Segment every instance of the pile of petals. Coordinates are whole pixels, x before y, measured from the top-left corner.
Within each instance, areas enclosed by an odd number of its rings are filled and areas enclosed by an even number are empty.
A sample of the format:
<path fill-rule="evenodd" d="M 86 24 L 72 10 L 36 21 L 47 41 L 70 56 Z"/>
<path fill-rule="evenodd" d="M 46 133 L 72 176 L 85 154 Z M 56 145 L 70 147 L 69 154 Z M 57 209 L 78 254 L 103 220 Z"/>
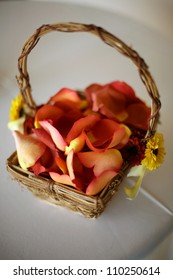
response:
<path fill-rule="evenodd" d="M 19 164 L 24 170 L 28 170 L 32 172 L 37 176 L 39 175 L 50 178 L 55 181 L 72 187 L 88 195 L 96 195 L 115 177 L 120 170 L 124 161 L 129 160 L 132 165 L 139 165 L 144 158 L 145 154 L 145 142 L 139 141 L 144 137 L 148 127 L 148 122 L 150 115 L 150 108 L 141 100 L 136 95 L 133 89 L 124 82 L 116 81 L 105 85 L 93 84 L 88 87 L 81 93 L 65 87 L 49 99 L 47 103 L 38 107 L 34 116 L 28 115 L 24 103 L 17 101 L 20 106 L 16 117 L 16 107 L 15 100 L 13 100 L 13 108 L 15 105 L 15 118 L 12 107 L 10 112 L 11 118 L 8 127 L 12 130 L 15 141 Z"/>

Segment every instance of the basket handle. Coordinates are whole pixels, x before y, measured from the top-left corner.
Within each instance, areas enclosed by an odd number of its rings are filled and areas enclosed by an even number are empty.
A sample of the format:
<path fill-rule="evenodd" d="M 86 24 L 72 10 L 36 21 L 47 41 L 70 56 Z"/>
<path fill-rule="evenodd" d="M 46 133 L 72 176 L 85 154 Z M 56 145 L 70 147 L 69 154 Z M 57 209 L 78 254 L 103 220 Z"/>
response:
<path fill-rule="evenodd" d="M 68 22 L 70 23 L 45 24 L 38 28 L 32 36 L 27 40 L 22 49 L 21 54 L 18 60 L 18 65 L 19 75 L 17 78 L 18 84 L 25 103 L 28 105 L 31 110 L 35 111 L 37 107 L 32 96 L 31 89 L 30 79 L 27 70 L 27 59 L 29 54 L 39 41 L 41 37 L 52 31 L 69 32 L 88 32 L 93 34 L 97 36 L 105 43 L 112 47 L 118 51 L 122 54 L 130 58 L 135 65 L 137 66 L 140 78 L 145 86 L 149 95 L 151 99 L 151 114 L 149 122 L 149 128 L 145 138 L 152 137 L 155 131 L 159 116 L 159 113 L 161 106 L 158 90 L 154 81 L 144 60 L 137 52 L 127 45 L 122 41 L 113 35 L 102 28 L 92 24 L 88 24 L 74 23 Z"/>

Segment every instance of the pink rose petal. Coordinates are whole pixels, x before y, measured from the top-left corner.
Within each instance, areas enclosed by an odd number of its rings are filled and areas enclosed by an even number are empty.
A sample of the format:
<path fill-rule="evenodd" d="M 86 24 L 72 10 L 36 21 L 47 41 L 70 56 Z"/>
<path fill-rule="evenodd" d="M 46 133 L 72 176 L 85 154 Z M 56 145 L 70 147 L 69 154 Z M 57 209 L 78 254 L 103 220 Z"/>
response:
<path fill-rule="evenodd" d="M 57 149 L 49 133 L 47 132 L 42 128 L 36 128 L 38 129 L 34 129 L 32 130 L 34 134 L 38 137 L 38 139 L 51 149 L 54 150 L 56 150 Z"/>
<path fill-rule="evenodd" d="M 21 134 L 20 132 L 14 131 L 13 130 L 13 134 L 15 141 L 17 151 L 18 159 L 20 166 L 25 170 L 26 170 L 31 166 L 35 164 L 38 159 L 42 156 L 46 149 L 46 146 L 35 137 L 34 136 L 33 134 L 25 135 Z"/>
<path fill-rule="evenodd" d="M 67 165 L 68 172 L 71 179 L 72 180 L 76 179 L 75 178 L 75 176 L 73 166 L 73 161 L 74 151 L 72 150 L 68 153 L 66 161 Z"/>
<path fill-rule="evenodd" d="M 40 121 L 39 123 L 50 135 L 57 148 L 62 151 L 65 151 L 66 144 L 67 145 L 65 141 L 59 132 L 55 127 L 50 124 L 50 122 L 46 121 Z"/>

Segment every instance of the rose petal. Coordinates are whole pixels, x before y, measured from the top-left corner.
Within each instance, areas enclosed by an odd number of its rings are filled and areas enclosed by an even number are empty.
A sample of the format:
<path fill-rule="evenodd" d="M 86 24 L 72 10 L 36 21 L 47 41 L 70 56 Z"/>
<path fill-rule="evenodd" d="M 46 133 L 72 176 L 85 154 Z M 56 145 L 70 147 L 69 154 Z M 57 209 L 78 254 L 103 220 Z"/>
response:
<path fill-rule="evenodd" d="M 65 148 L 67 144 L 66 143 L 62 136 L 57 129 L 50 124 L 50 122 L 46 121 L 40 121 L 39 123 L 50 135 L 57 148 L 62 151 L 65 151 Z"/>
<path fill-rule="evenodd" d="M 42 156 L 46 149 L 46 146 L 35 137 L 32 134 L 28 135 L 24 135 L 19 132 L 15 131 L 14 130 L 13 135 L 15 140 L 18 158 L 19 163 L 21 167 L 25 170 L 26 170 L 31 166 L 35 164 L 38 159 Z"/>
<path fill-rule="evenodd" d="M 68 155 L 68 154 L 72 149 L 74 152 L 75 153 L 80 152 L 83 148 L 85 144 L 85 134 L 82 130 L 82 133 L 77 137 L 71 141 L 69 146 L 66 146 L 65 150 L 65 154 Z"/>
<path fill-rule="evenodd" d="M 109 148 L 115 147 L 121 144 L 121 146 L 128 141 L 130 135 L 128 130 L 123 126 L 119 124 L 112 120 L 106 119 L 102 119 L 101 121 L 97 122 L 95 126 L 93 126 L 91 130 L 86 134 L 86 143 L 89 148 L 94 151 L 102 151 Z"/>
<path fill-rule="evenodd" d="M 81 163 L 77 157 L 75 155 L 73 150 L 71 150 L 67 156 L 66 163 L 67 163 L 67 167 L 70 179 L 71 179 L 74 184 L 75 188 L 79 190 L 83 191 L 85 183 L 84 180 L 85 175 L 83 173 L 83 169 Z"/>
<path fill-rule="evenodd" d="M 57 165 L 57 161 L 56 159 L 61 156 L 59 156 L 57 151 L 51 150 L 47 147 L 45 152 L 44 153 L 33 166 L 31 166 L 29 170 L 34 172 L 36 174 L 34 175 L 39 175 L 41 173 L 57 172 L 60 173 L 61 171 L 60 167 Z"/>
<path fill-rule="evenodd" d="M 65 160 L 60 157 L 61 156 L 56 156 L 55 159 L 57 165 L 63 173 L 63 174 L 67 174 L 68 172 Z"/>
<path fill-rule="evenodd" d="M 144 104 L 131 104 L 133 105 L 129 105 L 127 109 L 128 115 L 128 117 L 125 122 L 141 129 L 146 130 L 148 129 L 148 122 L 150 115 L 150 108 L 148 107 Z"/>
<path fill-rule="evenodd" d="M 67 185 L 75 187 L 75 185 L 70 178 L 69 175 L 63 174 L 62 175 L 56 172 L 50 172 L 49 174 L 53 181 L 54 180 L 56 182 Z"/>
<path fill-rule="evenodd" d="M 76 121 L 69 132 L 66 139 L 67 143 L 69 143 L 74 139 L 79 136 L 82 132 L 82 131 L 86 130 L 85 131 L 89 130 L 92 126 L 94 126 L 96 122 L 100 119 L 100 116 L 99 116 L 95 114 L 91 114 Z"/>
<path fill-rule="evenodd" d="M 57 149 L 50 135 L 42 128 L 36 128 L 38 129 L 34 129 L 32 130 L 34 134 L 38 137 L 38 139 L 51 149 L 54 150 L 56 150 Z"/>
<path fill-rule="evenodd" d="M 104 86 L 94 83 L 96 84 L 92 84 L 85 89 L 85 93 L 86 97 L 89 102 L 90 104 L 92 100 L 92 93 L 95 92 L 96 92 L 102 89 L 103 87 Z"/>
<path fill-rule="evenodd" d="M 120 125 L 119 131 L 118 129 L 114 134 L 111 142 L 108 147 L 109 148 L 116 147 L 116 149 L 120 149 L 124 147 L 128 142 L 131 134 L 131 130 L 125 125 L 121 124 Z"/>
<path fill-rule="evenodd" d="M 102 89 L 96 92 L 91 93 L 91 97 L 93 105 L 92 109 L 94 110 L 92 111 L 98 112 L 98 111 L 109 118 L 113 119 L 124 120 L 127 116 L 127 114 L 125 110 L 126 106 L 126 100 L 125 96 L 117 91 L 112 87 L 108 86 L 104 86 Z"/>
<path fill-rule="evenodd" d="M 50 102 L 54 101 L 52 102 L 65 101 L 70 101 L 74 103 L 79 103 L 81 100 L 79 96 L 76 91 L 73 90 L 68 88 L 63 88 L 52 97 L 50 98 L 49 102 Z"/>
<path fill-rule="evenodd" d="M 18 131 L 23 134 L 24 132 L 24 123 L 26 118 L 25 115 L 20 118 L 16 120 L 8 122 L 8 128 L 12 131 Z"/>
<path fill-rule="evenodd" d="M 111 179 L 113 179 L 113 177 L 117 175 L 117 172 L 109 170 L 110 171 L 106 171 L 101 174 L 100 175 L 100 176 L 94 178 L 90 184 L 88 186 L 86 190 L 86 194 L 91 196 L 94 195 L 95 195 L 102 191 L 107 184 L 108 184 Z"/>
<path fill-rule="evenodd" d="M 115 81 L 109 84 L 111 86 L 117 91 L 124 94 L 128 100 L 129 101 L 131 100 L 136 101 L 136 99 L 138 99 L 136 96 L 134 91 L 133 88 L 126 83 L 122 81 Z"/>
<path fill-rule="evenodd" d="M 75 178 L 75 176 L 73 168 L 73 161 L 74 151 L 72 150 L 68 153 L 66 161 L 67 165 L 68 172 L 71 179 L 72 180 L 76 179 Z"/>
<path fill-rule="evenodd" d="M 53 123 L 54 122 L 56 121 L 63 115 L 63 111 L 55 106 L 49 105 L 51 104 L 47 104 L 39 108 L 37 112 L 36 113 L 35 117 L 35 121 L 34 123 L 36 128 L 40 128 L 39 121 L 47 120 L 51 119 Z"/>
<path fill-rule="evenodd" d="M 78 153 L 78 156 L 82 164 L 88 168 L 93 168 L 94 174 L 96 177 L 98 176 L 105 171 L 110 170 L 119 171 L 122 165 L 123 161 L 121 154 L 118 150 L 114 149 L 110 149 L 103 152 L 84 152 Z"/>

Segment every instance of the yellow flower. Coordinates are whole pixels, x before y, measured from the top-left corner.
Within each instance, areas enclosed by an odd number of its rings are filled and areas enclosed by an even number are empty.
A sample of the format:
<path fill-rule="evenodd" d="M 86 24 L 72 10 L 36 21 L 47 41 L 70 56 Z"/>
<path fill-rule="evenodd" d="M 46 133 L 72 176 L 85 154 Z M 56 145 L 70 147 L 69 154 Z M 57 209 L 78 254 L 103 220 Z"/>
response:
<path fill-rule="evenodd" d="M 14 121 L 20 118 L 21 117 L 22 109 L 24 104 L 21 94 L 18 94 L 15 99 L 13 99 L 11 103 L 10 112 L 9 116 L 11 121 Z"/>
<path fill-rule="evenodd" d="M 164 142 L 163 135 L 160 133 L 155 133 L 155 134 L 147 143 L 145 153 L 145 157 L 142 161 L 142 164 L 149 170 L 153 170 L 157 168 L 163 163 L 165 154 Z"/>

